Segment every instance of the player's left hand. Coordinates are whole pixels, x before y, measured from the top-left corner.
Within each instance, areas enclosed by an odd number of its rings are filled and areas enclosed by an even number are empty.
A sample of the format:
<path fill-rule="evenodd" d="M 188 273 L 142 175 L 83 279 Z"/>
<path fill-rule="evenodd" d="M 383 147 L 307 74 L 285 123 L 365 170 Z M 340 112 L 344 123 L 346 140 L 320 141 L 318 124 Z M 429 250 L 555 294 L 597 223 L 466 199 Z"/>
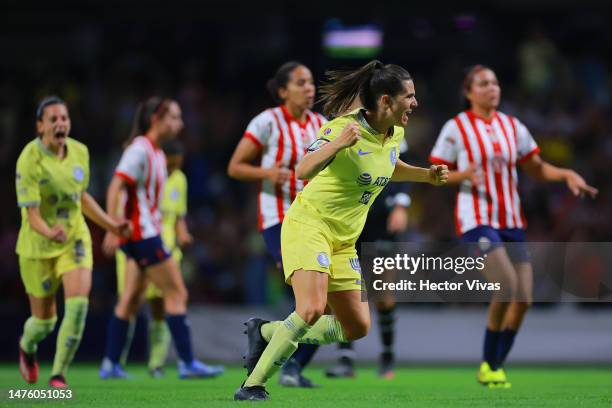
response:
<path fill-rule="evenodd" d="M 429 183 L 435 186 L 440 186 L 446 184 L 449 174 L 448 165 L 431 165 L 429 171 Z"/>
<path fill-rule="evenodd" d="M 132 232 L 131 224 L 128 220 L 122 219 L 124 220 L 119 220 L 114 227 L 112 232 L 116 235 L 122 238 L 128 238 L 130 237 Z"/>
<path fill-rule="evenodd" d="M 566 179 L 567 186 L 574 196 L 578 196 L 582 198 L 586 194 L 590 195 L 594 199 L 598 193 L 598 189 L 595 188 L 587 184 L 583 178 L 580 175 L 573 171 L 570 171 L 567 176 Z"/>
<path fill-rule="evenodd" d="M 408 224 L 408 213 L 405 207 L 397 205 L 391 212 L 387 220 L 387 230 L 389 234 L 395 234 L 404 232 L 407 228 Z"/>

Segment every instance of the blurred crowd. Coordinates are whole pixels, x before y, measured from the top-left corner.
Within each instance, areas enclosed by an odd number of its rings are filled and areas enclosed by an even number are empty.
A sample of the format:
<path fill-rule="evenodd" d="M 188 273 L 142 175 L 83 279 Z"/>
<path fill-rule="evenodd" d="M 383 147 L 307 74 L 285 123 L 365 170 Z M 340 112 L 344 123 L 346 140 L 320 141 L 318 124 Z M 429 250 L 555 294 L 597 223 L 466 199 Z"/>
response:
<path fill-rule="evenodd" d="M 256 184 L 233 181 L 226 176 L 226 165 L 249 120 L 272 103 L 265 90 L 265 81 L 283 61 L 295 58 L 311 68 L 318 84 L 323 79 L 325 69 L 358 66 L 366 60 L 336 60 L 325 56 L 320 42 L 324 19 L 267 17 L 259 27 L 249 26 L 246 18 L 226 28 L 223 21 L 188 19 L 180 25 L 107 19 L 102 22 L 82 22 L 10 25 L 0 33 L 0 43 L 6 51 L 0 64 L 0 172 L 3 179 L 0 218 L 0 302 L 6 307 L 26 305 L 14 249 L 20 221 L 13 184 L 15 161 L 24 145 L 35 136 L 34 110 L 38 99 L 47 94 L 56 94 L 67 100 L 73 124 L 71 136 L 88 144 L 91 154 L 91 193 L 103 204 L 107 185 L 127 137 L 137 102 L 155 93 L 176 98 L 182 106 L 186 130 L 180 135 L 186 146 L 185 172 L 189 182 L 189 225 L 196 243 L 186 251 L 184 269 L 192 303 L 233 304 L 275 303 L 284 297 L 281 279 L 266 256 L 264 244 L 256 228 Z M 460 90 L 465 67 L 479 62 L 490 66 L 497 72 L 502 88 L 502 111 L 514 115 L 525 123 L 542 149 L 542 157 L 555 164 L 574 168 L 601 191 L 596 200 L 573 198 L 563 184 L 543 185 L 522 176 L 520 182 L 530 241 L 612 241 L 612 182 L 606 171 L 612 160 L 611 70 L 609 49 L 604 48 L 612 35 L 612 28 L 596 15 L 573 19 L 571 24 L 545 19 L 517 25 L 499 23 L 497 15 L 463 15 L 434 17 L 393 17 L 376 21 L 383 28 L 385 44 L 379 59 L 405 66 L 414 77 L 419 105 L 406 130 L 411 164 L 424 165 L 443 122 L 464 108 Z M 456 240 L 452 219 L 455 189 L 415 186 L 411 189 L 410 240 Z M 114 302 L 115 284 L 114 261 L 101 255 L 102 232 L 93 226 L 95 254 L 92 308 L 108 308 Z"/>

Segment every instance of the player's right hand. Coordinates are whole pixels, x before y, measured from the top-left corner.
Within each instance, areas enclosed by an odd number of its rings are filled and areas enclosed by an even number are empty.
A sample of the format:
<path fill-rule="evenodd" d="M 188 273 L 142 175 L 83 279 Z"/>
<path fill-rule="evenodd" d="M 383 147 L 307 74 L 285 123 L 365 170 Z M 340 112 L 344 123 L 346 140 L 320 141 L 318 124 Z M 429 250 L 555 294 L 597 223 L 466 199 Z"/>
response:
<path fill-rule="evenodd" d="M 291 171 L 283 166 L 281 162 L 276 162 L 273 167 L 268 169 L 269 175 L 268 173 L 268 178 L 273 184 L 278 185 L 282 185 L 290 179 L 291 175 Z"/>
<path fill-rule="evenodd" d="M 62 243 L 66 241 L 67 240 L 67 236 L 66 232 L 64 228 L 61 224 L 56 224 L 51 228 L 51 232 L 49 238 L 54 241 L 57 242 Z"/>
<path fill-rule="evenodd" d="M 344 128 L 339 136 L 332 141 L 332 143 L 335 143 L 338 148 L 343 149 L 355 145 L 360 138 L 360 131 L 359 126 L 355 123 L 350 123 Z"/>
<path fill-rule="evenodd" d="M 118 236 L 111 232 L 106 232 L 103 242 L 102 247 L 103 253 L 109 257 L 114 256 L 119 246 L 120 241 Z"/>

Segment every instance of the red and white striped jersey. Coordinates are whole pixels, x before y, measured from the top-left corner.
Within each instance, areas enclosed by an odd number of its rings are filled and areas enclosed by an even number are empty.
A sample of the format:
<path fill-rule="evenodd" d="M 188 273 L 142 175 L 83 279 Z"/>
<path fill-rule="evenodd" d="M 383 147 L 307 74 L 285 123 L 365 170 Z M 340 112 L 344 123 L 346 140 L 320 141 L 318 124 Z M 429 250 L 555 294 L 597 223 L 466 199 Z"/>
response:
<path fill-rule="evenodd" d="M 133 231 L 130 240 L 137 241 L 153 237 L 161 234 L 161 220 L 160 203 L 165 182 L 167 177 L 166 160 L 163 150 L 155 145 L 147 138 L 143 136 L 137 136 L 125 150 L 115 171 L 115 175 L 124 179 L 127 184 L 127 198 L 124 209 L 125 217 L 131 221 Z"/>
<path fill-rule="evenodd" d="M 487 225 L 497 229 L 526 227 L 517 187 L 517 175 L 516 164 L 526 161 L 531 155 L 539 153 L 539 148 L 527 128 L 515 118 L 497 111 L 490 120 L 480 118 L 470 111 L 460 113 L 446 123 L 442 129 L 430 156 L 430 161 L 435 164 L 447 164 L 450 168 L 462 171 L 469 167 L 471 163 L 475 163 L 481 173 L 482 182 L 474 186 L 470 180 L 463 181 L 459 188 L 455 210 L 455 218 L 457 233 L 462 234 L 480 225 Z"/>
<path fill-rule="evenodd" d="M 306 120 L 302 123 L 295 119 L 283 105 L 269 109 L 256 116 L 249 124 L 243 136 L 254 142 L 261 151 L 261 167 L 266 168 L 271 168 L 277 163 L 290 170 L 292 174 L 288 181 L 282 186 L 276 186 L 267 179 L 262 181 L 258 198 L 258 229 L 262 230 L 281 223 L 286 212 L 297 195 L 307 183 L 296 178 L 294 169 L 305 153 L 308 146 L 316 140 L 319 129 L 327 121 L 322 115 L 310 111 L 306 111 Z"/>

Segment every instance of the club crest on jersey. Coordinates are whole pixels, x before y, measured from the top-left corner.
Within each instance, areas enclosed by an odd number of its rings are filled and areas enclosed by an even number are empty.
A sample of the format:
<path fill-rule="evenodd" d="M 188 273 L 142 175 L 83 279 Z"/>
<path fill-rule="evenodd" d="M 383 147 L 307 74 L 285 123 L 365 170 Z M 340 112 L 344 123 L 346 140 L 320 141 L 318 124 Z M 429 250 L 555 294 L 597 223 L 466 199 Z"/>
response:
<path fill-rule="evenodd" d="M 73 169 L 73 175 L 76 181 L 79 182 L 83 181 L 84 177 L 84 172 L 83 168 L 79 166 L 75 166 Z"/>
<path fill-rule="evenodd" d="M 318 262 L 320 266 L 325 268 L 329 267 L 330 263 L 329 258 L 327 254 L 323 252 L 322 252 L 318 254 L 317 259 Z"/>
<path fill-rule="evenodd" d="M 357 184 L 362 186 L 366 186 L 370 184 L 372 181 L 372 176 L 368 173 L 363 173 L 359 175 L 357 179 Z"/>
<path fill-rule="evenodd" d="M 318 150 L 326 144 L 330 142 L 328 139 L 322 138 L 320 138 L 316 140 L 308 147 L 307 152 L 313 152 Z"/>
<path fill-rule="evenodd" d="M 392 149 L 390 152 L 390 161 L 393 167 L 394 166 L 395 166 L 397 162 L 397 154 L 396 149 Z"/>

